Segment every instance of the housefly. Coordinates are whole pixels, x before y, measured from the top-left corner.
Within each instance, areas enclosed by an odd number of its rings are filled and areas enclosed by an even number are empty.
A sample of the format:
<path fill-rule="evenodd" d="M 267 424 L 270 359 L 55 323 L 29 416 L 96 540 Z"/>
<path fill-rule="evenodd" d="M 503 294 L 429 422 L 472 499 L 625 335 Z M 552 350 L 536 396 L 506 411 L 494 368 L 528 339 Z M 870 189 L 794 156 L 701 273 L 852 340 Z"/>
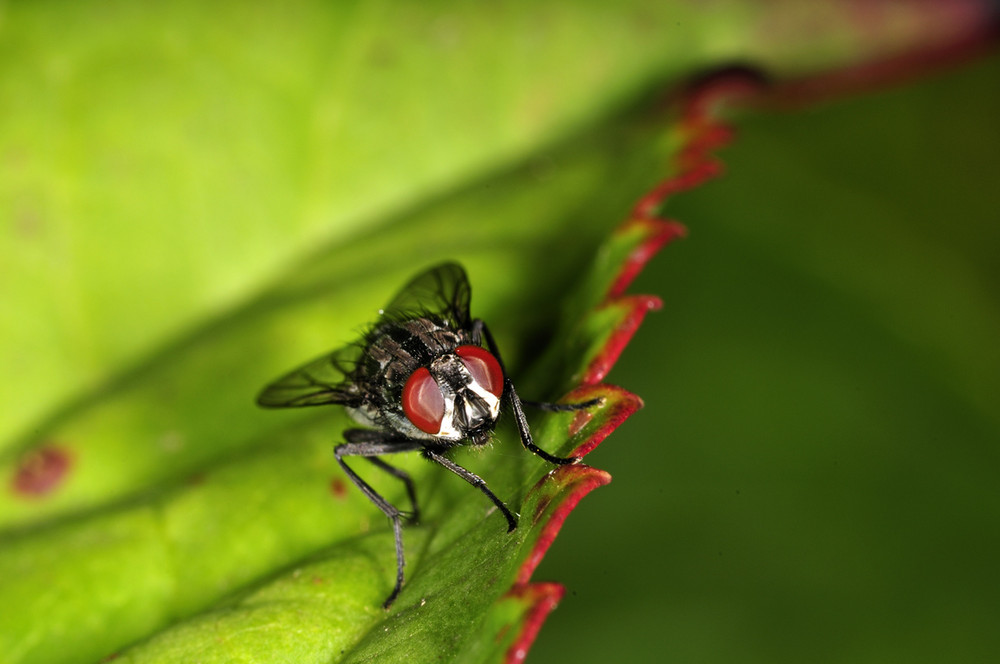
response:
<path fill-rule="evenodd" d="M 506 518 L 509 533 L 517 527 L 516 516 L 489 488 L 484 480 L 449 458 L 448 452 L 461 445 L 483 446 L 490 440 L 505 402 L 513 414 L 523 447 L 554 465 L 571 464 L 580 459 L 555 456 L 535 446 L 522 408 L 523 403 L 549 411 L 580 410 L 600 403 L 600 399 L 574 404 L 522 402 L 506 372 L 493 337 L 483 320 L 470 318 L 471 289 L 464 268 L 451 261 L 431 268 L 415 276 L 393 299 L 359 341 L 308 363 L 266 386 L 256 400 L 260 406 L 270 408 L 300 407 L 333 404 L 344 406 L 351 417 L 366 428 L 350 428 L 343 432 L 345 442 L 334 447 L 335 458 L 353 483 L 392 521 L 398 570 L 394 587 L 382 606 L 387 610 L 399 594 L 404 578 L 402 519 L 415 523 L 419 515 L 414 484 L 409 474 L 379 458 L 384 455 L 417 451 L 425 458 L 442 466 L 481 491 Z M 363 457 L 404 484 L 413 511 L 406 515 L 380 495 L 345 462 L 346 457 Z"/>

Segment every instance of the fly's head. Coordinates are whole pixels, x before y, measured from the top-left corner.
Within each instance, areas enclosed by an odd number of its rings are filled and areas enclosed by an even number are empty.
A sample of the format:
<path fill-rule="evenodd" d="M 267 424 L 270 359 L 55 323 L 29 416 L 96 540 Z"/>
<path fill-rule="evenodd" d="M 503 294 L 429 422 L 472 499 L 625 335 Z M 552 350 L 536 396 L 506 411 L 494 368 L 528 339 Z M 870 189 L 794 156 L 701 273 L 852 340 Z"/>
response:
<path fill-rule="evenodd" d="M 489 351 L 474 345 L 462 345 L 435 358 L 428 367 L 422 367 L 413 372 L 407 381 L 402 393 L 403 412 L 412 424 L 422 431 L 443 440 L 452 441 L 468 440 L 475 444 L 485 443 L 499 416 L 500 403 L 504 387 L 503 371 L 498 361 Z"/>

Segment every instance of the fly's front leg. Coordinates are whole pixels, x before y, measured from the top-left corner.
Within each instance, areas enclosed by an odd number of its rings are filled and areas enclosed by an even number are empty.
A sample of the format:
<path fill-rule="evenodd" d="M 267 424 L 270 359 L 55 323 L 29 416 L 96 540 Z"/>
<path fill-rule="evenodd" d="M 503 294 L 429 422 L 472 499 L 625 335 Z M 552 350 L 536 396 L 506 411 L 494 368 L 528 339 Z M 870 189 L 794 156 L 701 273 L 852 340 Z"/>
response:
<path fill-rule="evenodd" d="M 552 455 L 534 444 L 526 418 L 519 398 L 510 379 L 506 377 L 505 381 L 510 403 L 513 409 L 521 440 L 523 446 L 531 452 L 555 465 L 564 465 L 577 463 L 582 459 L 578 457 L 560 457 Z"/>
<path fill-rule="evenodd" d="M 524 414 L 521 401 L 507 373 L 497 346 L 488 328 L 481 319 L 476 319 L 472 325 L 472 334 L 474 342 L 484 338 L 491 353 L 495 356 L 503 371 L 504 379 L 504 392 L 512 407 L 522 443 L 525 448 L 538 456 L 555 465 L 563 465 L 576 463 L 580 461 L 580 457 L 560 457 L 552 455 L 534 444 L 526 418 Z M 587 403 L 598 403 L 599 399 Z M 564 410 L 557 407 L 556 410 Z M 576 410 L 575 407 L 568 410 Z"/>
<path fill-rule="evenodd" d="M 567 412 L 583 410 L 595 406 L 599 405 L 604 402 L 604 397 L 598 397 L 584 402 L 566 404 L 546 402 L 540 402 L 525 400 L 521 400 L 522 406 L 529 406 L 549 412 Z"/>
<path fill-rule="evenodd" d="M 441 454 L 429 448 L 425 448 L 422 453 L 424 457 L 439 464 L 460 477 L 481 491 L 497 506 L 508 522 L 508 532 L 512 532 L 517 527 L 517 520 L 507 507 L 488 487 L 483 479 Z"/>
<path fill-rule="evenodd" d="M 371 463 L 380 468 L 389 474 L 401 480 L 404 484 L 412 509 L 410 514 L 404 514 L 410 524 L 415 525 L 419 522 L 420 514 L 416 496 L 415 487 L 411 477 L 407 472 L 391 465 L 378 457 L 366 457 Z"/>
<path fill-rule="evenodd" d="M 419 509 L 416 496 L 415 486 L 409 473 L 390 464 L 378 457 L 371 456 L 365 458 L 374 465 L 403 482 L 412 508 L 412 514 L 406 515 L 411 525 L 419 522 Z M 352 429 L 344 432 L 345 439 L 351 443 L 382 443 L 393 441 L 412 442 L 407 439 L 378 430 Z M 401 451 L 410 451 L 410 447 Z"/>
<path fill-rule="evenodd" d="M 423 448 L 420 442 L 398 437 L 393 434 L 384 432 L 354 429 L 345 432 L 345 437 L 349 442 L 336 446 L 334 452 L 336 459 L 349 478 L 391 521 L 394 535 L 397 564 L 397 574 L 395 584 L 392 591 L 383 604 L 383 608 L 388 609 L 399 594 L 403 583 L 405 562 L 402 538 L 402 512 L 379 494 L 352 469 L 346 463 L 343 457 L 358 456 L 369 458 L 380 467 L 389 466 L 383 461 L 374 462 L 378 455 L 412 451 Z M 408 490 L 413 498 L 412 484 L 404 472 L 392 469 L 404 475 Z"/>

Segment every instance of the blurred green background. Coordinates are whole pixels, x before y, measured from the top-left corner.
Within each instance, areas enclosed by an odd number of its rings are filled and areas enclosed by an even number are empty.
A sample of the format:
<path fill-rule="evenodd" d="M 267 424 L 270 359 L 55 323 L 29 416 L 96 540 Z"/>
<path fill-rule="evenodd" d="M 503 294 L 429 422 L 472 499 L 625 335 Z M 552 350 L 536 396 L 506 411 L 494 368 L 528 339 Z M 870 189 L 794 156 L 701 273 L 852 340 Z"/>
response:
<path fill-rule="evenodd" d="M 611 485 L 593 493 L 570 518 L 535 578 L 564 581 L 568 593 L 537 641 L 531 661 L 790 662 L 994 662 L 1000 655 L 1000 406 L 1000 89 L 1000 60 L 995 59 L 932 80 L 794 113 L 766 113 L 740 118 L 738 139 L 722 153 L 729 174 L 668 203 L 667 213 L 689 225 L 690 236 L 659 254 L 630 290 L 662 294 L 664 311 L 651 314 L 609 378 L 641 395 L 647 405 L 586 460 L 614 475 Z"/>

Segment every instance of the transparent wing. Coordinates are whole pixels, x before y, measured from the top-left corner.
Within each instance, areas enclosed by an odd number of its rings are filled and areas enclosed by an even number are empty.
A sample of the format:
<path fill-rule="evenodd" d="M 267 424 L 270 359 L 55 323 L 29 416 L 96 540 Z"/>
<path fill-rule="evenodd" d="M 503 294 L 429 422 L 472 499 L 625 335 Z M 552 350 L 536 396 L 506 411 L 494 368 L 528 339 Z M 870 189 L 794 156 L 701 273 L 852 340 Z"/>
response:
<path fill-rule="evenodd" d="M 300 367 L 266 386 L 257 397 L 258 406 L 272 408 L 300 407 L 330 404 L 338 404 L 350 406 L 359 404 L 361 397 L 357 390 L 351 390 L 353 383 L 351 376 L 364 350 L 359 344 L 353 344 L 316 359 Z"/>
<path fill-rule="evenodd" d="M 307 363 L 266 386 L 258 396 L 257 402 L 261 407 L 275 408 L 298 407 L 331 404 L 355 406 L 360 404 L 363 388 L 354 384 L 355 367 L 365 351 L 364 341 L 343 348 Z M 464 269 L 456 263 L 450 262 L 435 266 L 417 275 L 395 296 L 382 312 L 384 320 L 401 320 L 429 314 L 441 318 L 456 329 L 466 329 L 470 324 L 469 308 L 471 291 Z"/>
<path fill-rule="evenodd" d="M 458 263 L 448 262 L 433 267 L 413 278 L 383 310 L 383 316 L 392 319 L 412 318 L 416 314 L 435 314 L 442 317 L 457 329 L 466 328 L 470 323 L 470 309 L 471 289 L 464 269 Z"/>

